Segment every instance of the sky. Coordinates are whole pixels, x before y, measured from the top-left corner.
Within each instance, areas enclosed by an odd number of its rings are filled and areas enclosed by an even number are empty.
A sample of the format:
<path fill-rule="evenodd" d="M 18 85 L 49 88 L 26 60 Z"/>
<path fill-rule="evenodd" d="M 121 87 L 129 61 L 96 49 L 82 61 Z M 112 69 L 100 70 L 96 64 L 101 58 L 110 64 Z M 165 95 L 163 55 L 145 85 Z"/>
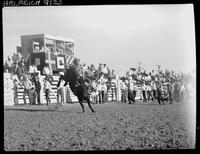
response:
<path fill-rule="evenodd" d="M 195 31 L 194 26 L 194 19 L 193 4 L 178 4 L 168 5 L 121 5 L 77 6 L 29 7 L 3 7 L 3 52 L 4 60 L 16 50 L 16 46 L 21 46 L 20 35 L 39 34 L 49 34 L 73 39 L 75 44 L 75 56 L 80 58 L 82 64 L 84 62 L 88 65 L 93 64 L 97 67 L 99 63 L 105 63 L 119 75 L 124 75 L 128 71 L 130 67 L 138 67 L 138 61 L 147 72 L 157 68 L 157 64 L 161 65 L 162 70 L 166 68 L 170 70 L 188 72 L 193 69 L 196 65 Z"/>

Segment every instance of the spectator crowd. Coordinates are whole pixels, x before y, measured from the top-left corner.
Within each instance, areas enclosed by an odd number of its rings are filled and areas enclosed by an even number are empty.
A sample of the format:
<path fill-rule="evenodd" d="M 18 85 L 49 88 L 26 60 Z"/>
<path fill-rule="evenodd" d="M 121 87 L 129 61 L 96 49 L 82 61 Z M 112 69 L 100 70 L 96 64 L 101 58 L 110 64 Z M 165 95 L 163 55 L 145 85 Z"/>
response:
<path fill-rule="evenodd" d="M 130 104 L 135 103 L 135 100 L 137 92 L 140 91 L 142 94 L 142 98 L 143 102 L 153 101 L 157 100 L 159 104 L 164 104 L 164 102 L 168 101 L 171 103 L 174 101 L 180 102 L 184 100 L 185 99 L 189 88 L 187 76 L 181 72 L 177 73 L 173 71 L 170 71 L 166 69 L 163 71 L 160 69 L 156 70 L 158 71 L 152 70 L 151 72 L 147 72 L 144 70 L 142 70 L 134 68 L 129 68 L 131 69 L 127 72 L 125 76 L 121 78 L 122 82 L 121 83 L 122 97 L 121 99 L 123 103 L 128 103 Z"/>
<path fill-rule="evenodd" d="M 148 72 L 139 68 L 130 68 L 126 75 L 120 78 L 121 81 L 120 86 L 122 93 L 121 97 L 121 101 L 124 103 L 134 104 L 138 91 L 142 92 L 141 93 L 141 98 L 144 102 L 153 101 L 157 100 L 159 104 L 164 104 L 165 101 L 169 101 L 171 104 L 174 100 L 180 102 L 184 100 L 187 96 L 188 92 L 190 88 L 188 82 L 187 76 L 181 72 L 177 73 L 176 72 L 167 70 L 163 71 L 159 68 L 157 71 L 153 70 Z M 28 95 L 29 100 L 30 104 L 36 104 L 36 99 L 39 106 L 41 103 L 40 99 L 41 89 L 40 71 L 38 71 L 38 65 L 32 63 L 27 70 L 25 63 L 21 56 L 19 54 L 18 58 L 12 58 L 9 56 L 5 63 L 4 67 L 4 71 L 10 73 L 12 77 L 14 84 L 14 100 L 15 104 L 18 104 L 17 93 L 19 87 L 23 87 L 24 90 L 23 95 L 24 104 L 26 104 L 26 95 Z M 115 71 L 111 69 L 105 64 L 99 63 L 99 67 L 96 67 L 92 64 L 87 66 L 86 63 L 81 64 L 79 59 L 76 59 L 79 72 L 80 75 L 88 86 L 92 101 L 101 103 L 105 103 L 108 99 L 107 96 L 108 90 L 112 89 L 112 101 L 114 92 L 111 87 L 111 83 L 112 79 L 116 79 Z M 53 79 L 52 74 L 52 70 L 50 69 L 48 64 L 45 64 L 41 73 L 45 75 L 43 89 L 45 94 L 47 105 L 51 102 L 50 97 L 51 92 L 57 99 L 58 104 L 63 105 L 64 101 L 64 88 L 65 82 L 60 78 L 57 84 L 57 94 L 56 96 L 52 90 L 52 83 Z M 59 75 L 63 77 L 65 72 L 60 72 Z M 68 65 L 64 65 L 67 69 Z"/>

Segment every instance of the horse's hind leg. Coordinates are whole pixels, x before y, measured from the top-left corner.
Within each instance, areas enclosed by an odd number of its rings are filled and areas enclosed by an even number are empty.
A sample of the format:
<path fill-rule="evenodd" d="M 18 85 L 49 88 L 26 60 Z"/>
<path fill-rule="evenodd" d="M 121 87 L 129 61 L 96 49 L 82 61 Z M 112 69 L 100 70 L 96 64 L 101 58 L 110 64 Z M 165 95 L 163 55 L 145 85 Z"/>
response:
<path fill-rule="evenodd" d="M 80 104 L 82 108 L 84 114 L 85 111 L 84 108 L 83 101 L 79 101 Z"/>
<path fill-rule="evenodd" d="M 87 101 L 88 105 L 92 112 L 96 112 L 95 111 L 92 107 L 90 102 L 90 98 L 88 97 L 87 96 L 85 100 Z"/>
<path fill-rule="evenodd" d="M 80 104 L 84 114 L 84 112 L 85 112 L 83 103 L 83 99 L 79 98 L 78 99 Z"/>

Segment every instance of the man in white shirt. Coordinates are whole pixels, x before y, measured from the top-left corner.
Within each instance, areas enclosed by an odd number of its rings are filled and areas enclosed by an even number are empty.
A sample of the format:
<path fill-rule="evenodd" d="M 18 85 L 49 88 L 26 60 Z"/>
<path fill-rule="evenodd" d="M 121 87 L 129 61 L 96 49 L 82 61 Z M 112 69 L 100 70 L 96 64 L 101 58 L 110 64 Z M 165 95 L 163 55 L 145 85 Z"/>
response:
<path fill-rule="evenodd" d="M 128 85 L 128 98 L 129 104 L 132 104 L 132 102 L 135 103 L 134 95 L 133 91 L 134 83 L 131 75 L 129 78 Z"/>
<path fill-rule="evenodd" d="M 149 73 L 145 78 L 146 81 L 149 82 L 151 81 L 151 77 Z"/>
<path fill-rule="evenodd" d="M 155 81 L 151 81 L 151 90 L 153 98 L 153 100 L 156 100 L 156 85 Z"/>
<path fill-rule="evenodd" d="M 45 64 L 44 68 L 43 69 L 43 74 L 46 75 L 51 75 L 52 73 L 48 65 L 49 64 Z"/>
<path fill-rule="evenodd" d="M 131 67 L 128 73 L 129 76 L 132 76 L 133 74 L 134 73 L 132 68 Z"/>
<path fill-rule="evenodd" d="M 103 63 L 102 73 L 104 74 L 108 74 L 108 70 L 105 63 L 104 65 Z"/>
<path fill-rule="evenodd" d="M 35 64 L 30 65 L 32 66 L 31 70 L 28 71 L 31 73 L 38 73 L 38 72 L 37 68 Z"/>
<path fill-rule="evenodd" d="M 83 79 L 85 79 L 85 73 L 87 70 L 86 62 L 85 64 L 84 62 L 81 68 L 82 74 Z"/>
<path fill-rule="evenodd" d="M 52 73 L 51 69 L 50 69 L 48 64 L 46 63 L 43 69 L 43 74 L 47 77 L 51 84 L 52 80 L 53 82 L 53 78 L 52 75 L 51 77 Z"/>
<path fill-rule="evenodd" d="M 147 88 L 145 82 L 146 81 L 143 81 L 142 88 L 143 102 L 144 102 L 148 101 L 146 99 L 146 92 Z"/>
<path fill-rule="evenodd" d="M 151 85 L 149 83 L 147 86 L 147 100 L 150 101 L 150 99 L 153 100 L 153 97 L 151 91 L 152 93 Z"/>
<path fill-rule="evenodd" d="M 126 103 L 127 102 L 128 88 L 126 84 L 126 82 L 127 81 L 123 80 L 122 81 L 120 84 L 120 89 L 122 90 L 122 94 L 121 99 L 122 103 Z"/>

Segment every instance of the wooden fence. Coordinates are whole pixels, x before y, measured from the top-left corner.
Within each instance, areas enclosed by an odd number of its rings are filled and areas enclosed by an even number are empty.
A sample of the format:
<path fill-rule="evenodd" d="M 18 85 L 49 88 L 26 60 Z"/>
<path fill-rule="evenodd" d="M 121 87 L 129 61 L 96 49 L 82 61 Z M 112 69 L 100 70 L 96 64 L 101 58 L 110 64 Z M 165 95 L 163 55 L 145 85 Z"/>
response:
<path fill-rule="evenodd" d="M 57 92 L 57 88 L 56 86 L 58 82 L 59 78 L 60 77 L 56 75 L 52 75 L 53 79 L 51 86 L 52 84 L 52 91 L 54 92 L 55 96 L 54 96 L 52 92 L 50 92 L 50 96 L 51 102 L 57 102 L 57 96 L 56 98 Z M 117 83 L 113 82 L 112 81 L 111 88 L 107 93 L 108 102 L 109 101 L 116 101 L 117 99 L 117 89 L 116 84 Z M 67 85 L 65 89 L 65 93 L 66 97 L 64 98 L 66 98 L 65 102 L 77 102 L 78 100 L 76 96 L 74 95 L 73 94 L 71 90 L 68 85 Z M 44 91 L 43 93 L 44 76 L 40 76 L 41 90 L 41 103 L 46 103 L 45 96 Z M 20 87 L 17 92 L 18 96 L 18 100 L 19 104 L 23 103 L 23 95 L 24 89 L 21 87 Z M 29 102 L 27 94 L 26 97 L 25 97 L 27 101 L 28 102 Z"/>
<path fill-rule="evenodd" d="M 14 99 L 13 82 L 9 73 L 4 73 L 4 104 L 9 105 L 14 105 Z M 120 101 L 121 99 L 122 92 L 120 88 L 120 83 L 121 81 L 117 79 L 116 79 L 112 81 L 111 85 L 111 89 L 108 90 L 107 95 L 108 101 Z M 52 92 L 50 92 L 50 98 L 52 103 L 57 102 L 57 88 L 56 86 L 58 82 L 59 78 L 59 76 L 57 75 L 53 75 L 52 87 L 52 91 L 53 91 L 55 95 L 54 96 Z M 77 102 L 78 100 L 76 96 L 74 96 L 68 85 L 67 85 L 65 89 L 65 101 L 66 103 L 73 102 Z M 44 77 L 45 76 L 40 76 L 41 90 L 41 94 L 40 92 L 41 98 L 41 102 L 42 104 L 46 103 L 44 91 L 43 93 Z M 18 98 L 18 102 L 19 104 L 23 104 L 23 95 L 24 89 L 21 87 L 20 87 L 17 92 Z M 142 99 L 142 94 L 141 87 L 138 87 L 138 89 L 136 95 L 136 99 Z M 27 94 L 26 97 L 25 97 L 28 103 L 29 102 Z"/>

